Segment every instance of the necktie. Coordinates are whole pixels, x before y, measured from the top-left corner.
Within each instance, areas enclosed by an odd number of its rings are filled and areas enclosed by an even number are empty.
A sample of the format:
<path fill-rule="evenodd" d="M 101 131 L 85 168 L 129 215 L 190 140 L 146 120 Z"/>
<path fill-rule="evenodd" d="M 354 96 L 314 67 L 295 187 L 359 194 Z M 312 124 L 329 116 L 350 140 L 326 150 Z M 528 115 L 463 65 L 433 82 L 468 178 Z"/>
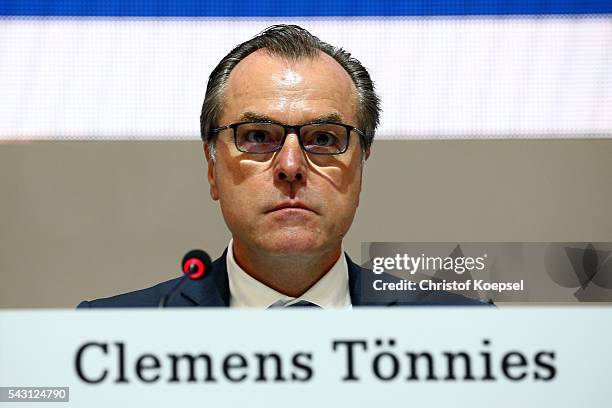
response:
<path fill-rule="evenodd" d="M 268 307 L 270 309 L 276 309 L 281 308 L 283 309 L 297 307 L 309 307 L 321 309 L 321 307 L 313 303 L 306 300 L 301 300 L 295 303 L 287 305 L 287 303 L 281 300 L 279 300 L 273 304 Z"/>

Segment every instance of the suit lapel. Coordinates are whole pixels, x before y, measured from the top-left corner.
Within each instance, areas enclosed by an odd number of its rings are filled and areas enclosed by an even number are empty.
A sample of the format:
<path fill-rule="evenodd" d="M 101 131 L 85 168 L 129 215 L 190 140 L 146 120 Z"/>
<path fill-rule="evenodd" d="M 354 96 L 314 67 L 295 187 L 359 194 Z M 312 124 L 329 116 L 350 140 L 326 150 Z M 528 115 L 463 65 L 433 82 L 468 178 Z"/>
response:
<path fill-rule="evenodd" d="M 213 262 L 210 273 L 202 279 L 195 281 L 191 280 L 187 282 L 181 292 L 182 297 L 184 302 L 186 300 L 192 302 L 191 306 L 214 307 L 229 307 L 229 298 L 230 300 L 229 286 L 226 263 L 227 248 L 221 257 Z"/>
<path fill-rule="evenodd" d="M 352 261 L 349 256 L 345 253 L 348 268 L 349 286 L 349 290 L 350 294 L 351 302 L 353 306 L 360 306 L 362 301 L 361 285 L 362 279 L 362 273 L 363 269 Z"/>
<path fill-rule="evenodd" d="M 372 289 L 373 275 L 371 271 L 363 268 L 351 260 L 347 253 L 345 254 L 348 266 L 349 282 L 349 288 L 352 306 L 374 306 L 381 307 L 392 306 L 398 303 L 394 294 L 374 293 Z M 377 278 L 384 279 L 382 275 Z"/>

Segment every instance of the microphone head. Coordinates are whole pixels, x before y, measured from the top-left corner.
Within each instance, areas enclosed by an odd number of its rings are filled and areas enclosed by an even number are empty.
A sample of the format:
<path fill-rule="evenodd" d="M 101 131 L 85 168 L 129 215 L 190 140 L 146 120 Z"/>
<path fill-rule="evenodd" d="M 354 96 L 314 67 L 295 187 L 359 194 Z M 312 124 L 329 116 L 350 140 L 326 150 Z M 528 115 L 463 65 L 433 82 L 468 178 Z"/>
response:
<path fill-rule="evenodd" d="M 181 265 L 183 273 L 191 279 L 196 280 L 201 278 L 210 271 L 212 263 L 210 256 L 204 251 L 199 249 L 195 249 L 188 252 L 183 258 Z"/>

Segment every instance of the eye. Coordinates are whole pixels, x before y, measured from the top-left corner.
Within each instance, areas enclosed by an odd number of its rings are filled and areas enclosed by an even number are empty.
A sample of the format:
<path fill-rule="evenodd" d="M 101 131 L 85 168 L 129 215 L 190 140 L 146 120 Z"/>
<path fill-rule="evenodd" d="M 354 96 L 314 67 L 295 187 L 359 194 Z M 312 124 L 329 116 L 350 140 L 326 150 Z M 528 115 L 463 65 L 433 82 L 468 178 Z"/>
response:
<path fill-rule="evenodd" d="M 313 141 L 316 146 L 325 147 L 334 145 L 336 141 L 336 137 L 332 134 L 323 132 L 319 132 L 314 136 Z"/>
<path fill-rule="evenodd" d="M 267 132 L 266 132 L 262 130 L 251 130 L 246 136 L 246 140 L 247 142 L 260 144 L 258 143 L 265 143 L 267 140 L 268 136 Z"/>

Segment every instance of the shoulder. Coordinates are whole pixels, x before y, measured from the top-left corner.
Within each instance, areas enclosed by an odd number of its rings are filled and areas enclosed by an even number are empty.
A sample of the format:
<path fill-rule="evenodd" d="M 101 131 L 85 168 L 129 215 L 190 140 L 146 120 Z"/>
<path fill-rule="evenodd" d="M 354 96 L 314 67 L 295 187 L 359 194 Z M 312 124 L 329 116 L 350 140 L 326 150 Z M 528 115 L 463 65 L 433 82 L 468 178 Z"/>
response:
<path fill-rule="evenodd" d="M 222 256 L 213 262 L 211 269 L 203 278 L 195 280 L 185 279 L 184 276 L 166 281 L 147 288 L 110 297 L 81 302 L 77 307 L 81 309 L 88 308 L 145 308 L 158 307 L 163 297 L 170 294 L 166 307 L 175 307 L 211 306 L 220 307 L 229 305 L 229 288 L 225 261 L 226 250 Z"/>
<path fill-rule="evenodd" d="M 180 277 L 157 284 L 151 287 L 114 296 L 88 301 L 82 301 L 76 308 L 105 308 L 138 307 L 157 307 L 161 299 L 178 281 Z"/>

